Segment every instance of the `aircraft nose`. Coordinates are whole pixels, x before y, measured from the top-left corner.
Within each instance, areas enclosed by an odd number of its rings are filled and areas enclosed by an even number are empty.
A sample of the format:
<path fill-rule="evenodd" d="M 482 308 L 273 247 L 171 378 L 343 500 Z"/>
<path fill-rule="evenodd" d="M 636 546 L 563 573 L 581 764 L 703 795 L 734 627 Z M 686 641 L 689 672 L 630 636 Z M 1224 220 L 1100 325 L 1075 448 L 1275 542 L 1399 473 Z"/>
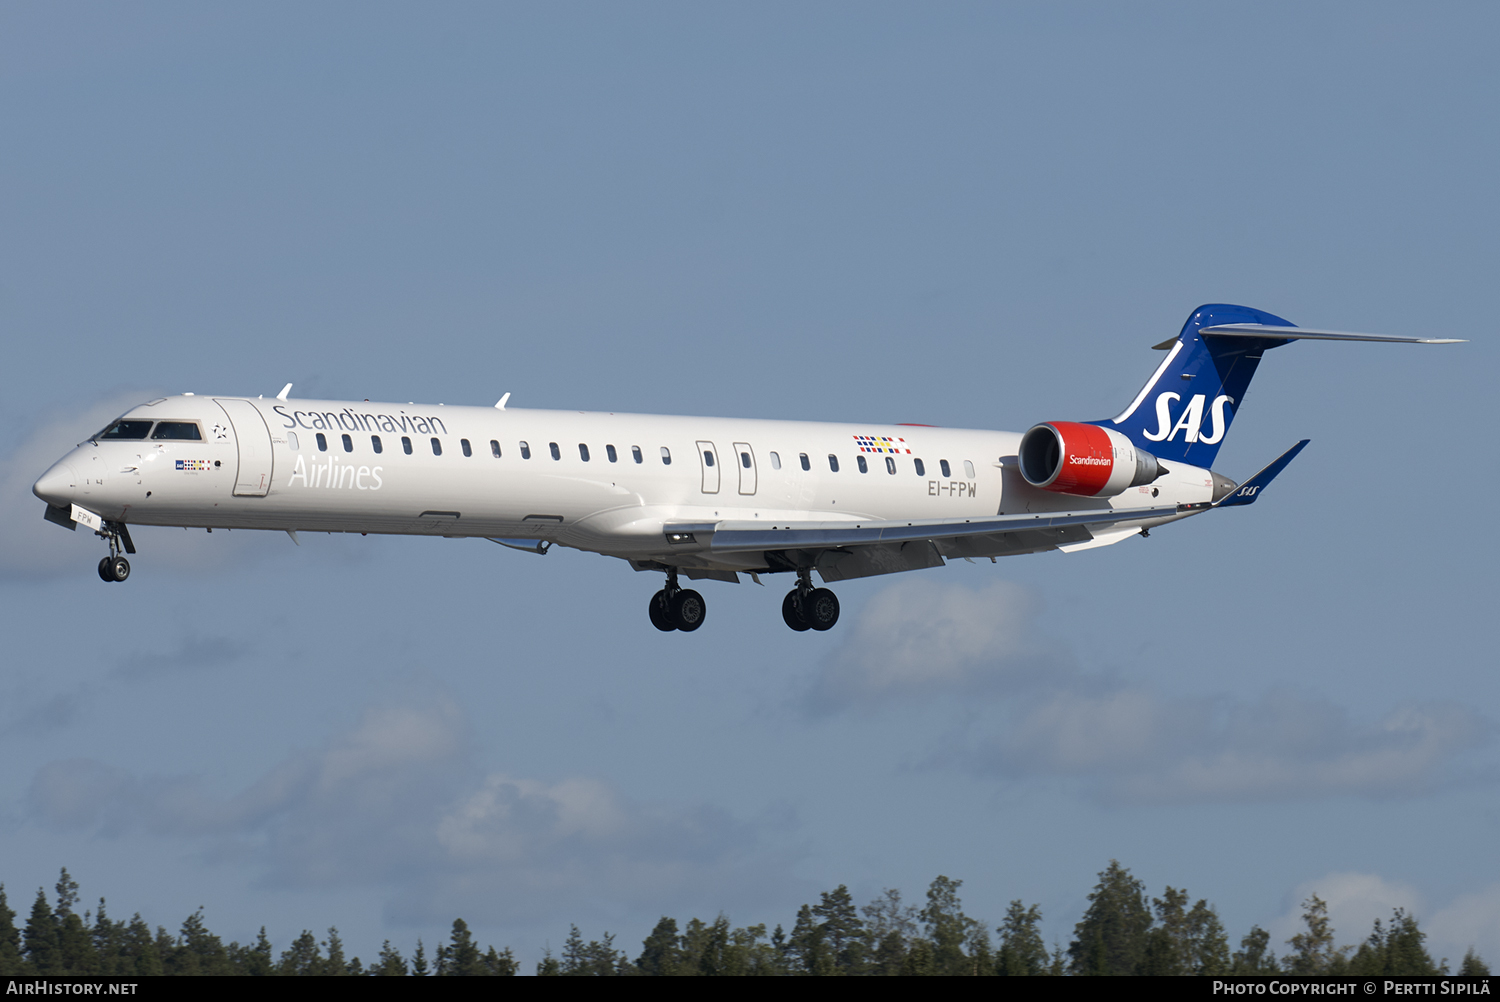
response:
<path fill-rule="evenodd" d="M 60 461 L 52 466 L 33 486 L 33 493 L 50 505 L 56 507 L 68 507 L 73 503 L 78 479 L 71 466 L 66 461 Z"/>

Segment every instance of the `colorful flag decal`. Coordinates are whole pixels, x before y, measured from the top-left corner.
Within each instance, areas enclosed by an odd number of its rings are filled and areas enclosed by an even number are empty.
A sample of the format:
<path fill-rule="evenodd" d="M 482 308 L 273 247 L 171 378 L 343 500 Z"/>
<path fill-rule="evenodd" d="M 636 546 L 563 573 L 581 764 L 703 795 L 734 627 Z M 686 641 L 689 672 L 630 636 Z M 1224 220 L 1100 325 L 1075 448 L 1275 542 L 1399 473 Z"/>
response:
<path fill-rule="evenodd" d="M 859 452 L 872 453 L 910 454 L 911 450 L 904 445 L 904 438 L 887 436 L 855 435 L 854 438 Z"/>

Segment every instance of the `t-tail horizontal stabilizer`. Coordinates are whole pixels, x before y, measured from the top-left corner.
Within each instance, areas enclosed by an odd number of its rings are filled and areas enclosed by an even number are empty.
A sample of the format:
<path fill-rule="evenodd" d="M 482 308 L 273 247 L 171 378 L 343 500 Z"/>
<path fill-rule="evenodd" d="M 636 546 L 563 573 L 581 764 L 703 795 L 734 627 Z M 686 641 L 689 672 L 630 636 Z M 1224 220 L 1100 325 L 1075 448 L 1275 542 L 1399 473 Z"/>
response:
<path fill-rule="evenodd" d="M 1311 441 L 1304 439 L 1254 475 L 1242 484 L 1235 490 L 1215 504 L 1213 508 L 1246 505 L 1253 503 L 1258 497 L 1260 493 L 1302 450 Z"/>

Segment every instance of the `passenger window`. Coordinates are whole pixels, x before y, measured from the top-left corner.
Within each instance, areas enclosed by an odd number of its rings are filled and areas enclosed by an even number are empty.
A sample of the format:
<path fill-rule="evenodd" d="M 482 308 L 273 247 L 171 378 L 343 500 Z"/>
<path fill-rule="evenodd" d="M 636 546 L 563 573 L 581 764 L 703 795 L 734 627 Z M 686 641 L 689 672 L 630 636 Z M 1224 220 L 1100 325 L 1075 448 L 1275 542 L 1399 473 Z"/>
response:
<path fill-rule="evenodd" d="M 975 479 L 975 469 L 971 461 L 965 460 L 963 465 L 965 470 L 966 476 L 969 479 Z"/>
<path fill-rule="evenodd" d="M 162 421 L 157 424 L 152 436 L 152 440 L 202 441 L 202 436 L 196 423 L 192 422 Z"/>
<path fill-rule="evenodd" d="M 635 463 L 640 465 L 643 461 L 643 457 L 641 449 L 637 446 L 632 446 L 632 456 Z"/>
<path fill-rule="evenodd" d="M 371 436 L 371 444 L 373 452 L 380 455 L 383 451 L 383 445 L 379 436 Z"/>
<path fill-rule="evenodd" d="M 864 455 L 858 455 L 856 459 L 859 472 L 864 473 L 868 473 L 868 466 Z"/>
<path fill-rule="evenodd" d="M 501 448 L 497 440 L 491 440 L 490 445 L 493 457 L 498 459 L 501 458 Z"/>
<path fill-rule="evenodd" d="M 662 461 L 664 465 L 671 465 L 671 456 L 668 447 L 661 447 L 660 450 Z"/>
<path fill-rule="evenodd" d="M 560 461 L 560 448 L 556 442 L 549 442 L 549 450 L 552 458 L 556 461 Z"/>
<path fill-rule="evenodd" d="M 147 438 L 153 425 L 151 420 L 119 420 L 95 437 L 100 439 L 111 440 L 143 440 Z"/>
<path fill-rule="evenodd" d="M 799 454 L 801 468 L 805 471 L 810 471 L 810 461 L 808 455 L 804 453 Z"/>
<path fill-rule="evenodd" d="M 529 445 L 526 441 L 520 441 L 519 446 L 522 459 L 529 459 L 531 456 Z"/>
<path fill-rule="evenodd" d="M 442 452 L 442 449 L 440 441 L 437 437 L 432 437 L 430 440 L 432 451 L 435 456 L 441 456 Z"/>
<path fill-rule="evenodd" d="M 472 454 L 471 444 L 469 440 L 465 439 L 461 439 L 461 449 L 464 456 L 471 458 Z"/>
<path fill-rule="evenodd" d="M 404 453 L 410 456 L 413 452 L 413 446 L 410 438 L 404 435 L 401 439 Z"/>
<path fill-rule="evenodd" d="M 950 466 L 947 460 L 943 459 L 939 463 L 942 476 L 945 478 L 951 478 L 951 473 Z"/>
<path fill-rule="evenodd" d="M 705 465 L 709 467 L 714 467 L 714 457 L 712 451 L 705 451 L 703 454 Z"/>
<path fill-rule="evenodd" d="M 887 456 L 885 462 L 889 474 L 893 475 L 897 472 L 894 458 Z"/>
<path fill-rule="evenodd" d="M 319 452 L 327 452 L 327 441 L 325 436 L 321 431 L 315 435 Z"/>
<path fill-rule="evenodd" d="M 612 444 L 606 444 L 606 450 L 607 458 L 610 463 L 614 463 L 618 461 L 618 457 L 616 449 Z"/>
<path fill-rule="evenodd" d="M 773 470 L 779 470 L 781 467 L 781 463 L 778 452 L 773 451 L 769 453 L 770 459 Z"/>
<path fill-rule="evenodd" d="M 289 448 L 294 451 L 299 450 L 299 443 L 296 433 L 289 431 L 287 435 Z"/>
<path fill-rule="evenodd" d="M 747 469 L 751 467 L 752 463 L 750 455 L 748 452 L 742 452 L 740 455 L 742 466 Z"/>
<path fill-rule="evenodd" d="M 578 447 L 581 461 L 586 462 L 590 462 L 590 456 L 587 444 L 579 443 Z"/>
<path fill-rule="evenodd" d="M 830 470 L 835 473 L 839 471 L 839 464 L 836 456 L 830 453 L 828 457 Z"/>
<path fill-rule="evenodd" d="M 918 476 L 925 476 L 925 466 L 923 462 L 920 458 L 916 458 L 914 461 L 915 470 Z"/>
<path fill-rule="evenodd" d="M 353 449 L 352 439 L 350 435 L 344 433 L 341 437 L 344 450 L 347 453 L 352 453 Z"/>

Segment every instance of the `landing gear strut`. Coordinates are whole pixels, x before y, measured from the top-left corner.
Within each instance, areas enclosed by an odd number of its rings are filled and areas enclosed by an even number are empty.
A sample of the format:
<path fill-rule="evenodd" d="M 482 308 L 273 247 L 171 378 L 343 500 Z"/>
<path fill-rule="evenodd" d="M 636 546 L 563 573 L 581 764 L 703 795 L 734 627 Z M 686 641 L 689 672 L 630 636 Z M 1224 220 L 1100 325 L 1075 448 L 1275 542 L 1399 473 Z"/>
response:
<path fill-rule="evenodd" d="M 816 588 L 812 585 L 809 568 L 798 568 L 798 585 L 784 597 L 782 608 L 783 619 L 793 631 L 802 632 L 809 630 L 825 631 L 833 627 L 838 621 L 840 609 L 836 595 L 828 588 Z"/>
<path fill-rule="evenodd" d="M 96 534 L 106 539 L 110 548 L 110 555 L 101 559 L 98 565 L 98 572 L 101 579 L 107 582 L 124 582 L 129 576 L 131 568 L 129 562 L 120 552 L 136 554 L 135 548 L 125 524 L 121 522 L 104 521 L 102 530 L 97 530 Z"/>
<path fill-rule="evenodd" d="M 663 632 L 677 631 L 691 632 L 702 626 L 706 613 L 706 602 L 696 590 L 679 588 L 676 568 L 668 568 L 667 573 L 667 582 L 665 587 L 652 596 L 648 610 L 651 624 Z"/>

